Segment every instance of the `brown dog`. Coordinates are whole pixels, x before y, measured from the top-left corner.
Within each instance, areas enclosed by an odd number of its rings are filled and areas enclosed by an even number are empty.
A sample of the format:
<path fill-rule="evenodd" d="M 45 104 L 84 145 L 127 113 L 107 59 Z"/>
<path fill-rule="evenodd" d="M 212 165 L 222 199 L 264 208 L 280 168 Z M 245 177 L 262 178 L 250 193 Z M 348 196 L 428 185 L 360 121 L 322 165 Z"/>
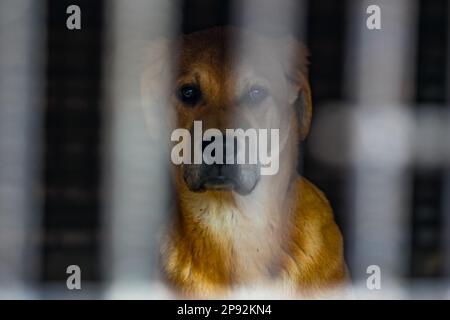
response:
<path fill-rule="evenodd" d="M 274 175 L 261 176 L 258 165 L 187 164 L 174 166 L 174 178 L 177 194 L 175 212 L 171 229 L 163 243 L 162 264 L 167 279 L 179 292 L 190 297 L 221 297 L 231 293 L 237 288 L 256 285 L 279 288 L 288 295 L 309 294 L 336 286 L 347 278 L 340 231 L 334 221 L 331 207 L 322 192 L 296 172 L 300 141 L 308 134 L 312 113 L 311 96 L 307 76 L 306 52 L 302 45 L 292 40 L 271 39 L 234 28 L 215 28 L 184 36 L 178 44 L 156 41 L 149 52 L 149 63 L 142 82 L 143 95 L 158 102 L 146 107 L 147 118 L 151 126 L 161 118 L 161 113 L 155 114 L 155 108 L 164 105 L 166 109 L 158 109 L 175 120 L 170 126 L 192 130 L 194 121 L 202 121 L 203 129 L 216 128 L 223 132 L 228 128 L 279 128 L 279 171 Z M 232 55 L 231 45 L 234 39 L 244 44 L 240 55 Z M 168 97 L 160 97 L 166 94 L 160 85 L 164 82 L 173 88 Z"/>

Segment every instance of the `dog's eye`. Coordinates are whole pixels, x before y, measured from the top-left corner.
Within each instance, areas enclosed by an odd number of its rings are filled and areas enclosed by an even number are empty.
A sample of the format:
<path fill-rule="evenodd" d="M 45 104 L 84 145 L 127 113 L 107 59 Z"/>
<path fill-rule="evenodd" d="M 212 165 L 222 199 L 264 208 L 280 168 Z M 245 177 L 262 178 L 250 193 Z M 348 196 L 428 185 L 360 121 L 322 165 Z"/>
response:
<path fill-rule="evenodd" d="M 249 91 L 247 95 L 246 100 L 251 104 L 256 105 L 262 102 L 268 95 L 268 90 L 262 87 L 258 86 L 252 86 Z"/>
<path fill-rule="evenodd" d="M 189 105 L 193 105 L 197 104 L 201 97 L 201 93 L 200 89 L 192 85 L 184 85 L 178 90 L 177 95 L 178 99 L 184 103 Z"/>

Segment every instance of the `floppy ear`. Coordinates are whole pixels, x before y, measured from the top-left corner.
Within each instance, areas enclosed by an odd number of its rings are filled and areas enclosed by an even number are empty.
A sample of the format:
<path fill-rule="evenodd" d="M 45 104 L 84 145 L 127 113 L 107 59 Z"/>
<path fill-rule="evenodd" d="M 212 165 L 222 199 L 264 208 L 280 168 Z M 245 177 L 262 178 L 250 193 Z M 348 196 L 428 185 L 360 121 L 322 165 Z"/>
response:
<path fill-rule="evenodd" d="M 286 50 L 284 67 L 286 76 L 290 85 L 289 99 L 289 103 L 293 106 L 298 117 L 299 125 L 299 131 L 300 139 L 304 140 L 309 132 L 312 116 L 312 104 L 311 91 L 308 79 L 308 59 L 309 53 L 305 46 L 296 39 L 290 38 L 292 39 L 287 40 Z"/>
<path fill-rule="evenodd" d="M 149 131 L 153 134 L 159 135 L 160 133 L 169 129 L 173 119 L 172 108 L 169 107 L 171 92 L 171 85 L 173 77 L 173 73 L 172 62 L 170 58 L 171 48 L 171 42 L 167 39 L 161 38 L 153 40 L 144 52 L 144 65 L 143 72 L 141 76 L 141 104 L 143 108 L 146 125 Z"/>

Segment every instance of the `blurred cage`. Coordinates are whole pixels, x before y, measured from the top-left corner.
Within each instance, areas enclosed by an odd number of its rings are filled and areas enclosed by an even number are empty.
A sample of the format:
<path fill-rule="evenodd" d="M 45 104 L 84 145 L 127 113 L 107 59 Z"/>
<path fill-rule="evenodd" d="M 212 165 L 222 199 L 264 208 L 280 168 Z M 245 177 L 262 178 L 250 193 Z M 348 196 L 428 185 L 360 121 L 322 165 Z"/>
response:
<path fill-rule="evenodd" d="M 346 259 L 358 294 L 364 297 L 426 297 L 449 298 L 448 274 L 450 269 L 450 176 L 448 170 L 450 131 L 448 101 L 448 25 L 449 1 L 327 0 L 281 1 L 277 12 L 269 11 L 269 18 L 250 23 L 252 15 L 267 14 L 264 10 L 253 12 L 255 1 L 161 0 L 106 1 L 26 0 L 0 0 L 0 231 L 0 297 L 11 297 L 13 291 L 20 297 L 90 296 L 98 298 L 133 297 L 153 298 L 160 287 L 156 262 L 158 253 L 157 240 L 166 217 L 160 214 L 171 200 L 164 177 L 163 147 L 149 138 L 140 110 L 139 75 L 142 70 L 143 53 L 150 40 L 162 37 L 168 38 L 218 25 L 247 25 L 276 36 L 292 33 L 307 44 L 311 54 L 310 76 L 314 111 L 312 131 L 302 148 L 302 159 L 299 171 L 325 192 L 333 207 L 336 219 L 344 235 Z M 385 291 L 370 291 L 365 287 L 366 267 L 373 264 L 381 267 Z M 80 265 L 84 290 L 72 291 L 66 289 L 66 267 L 72 264 Z M 73 3 L 81 7 L 82 29 L 73 31 L 66 29 L 66 8 Z M 382 30 L 368 30 L 365 25 L 367 7 L 373 4 L 381 6 Z M 290 25 L 284 17 L 288 11 L 294 15 Z"/>

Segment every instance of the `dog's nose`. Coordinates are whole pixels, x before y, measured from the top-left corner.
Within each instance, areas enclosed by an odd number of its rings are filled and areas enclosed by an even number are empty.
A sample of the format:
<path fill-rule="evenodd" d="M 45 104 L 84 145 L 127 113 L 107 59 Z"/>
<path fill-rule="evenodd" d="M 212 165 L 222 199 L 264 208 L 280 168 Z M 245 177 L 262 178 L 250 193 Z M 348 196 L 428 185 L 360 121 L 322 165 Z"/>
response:
<path fill-rule="evenodd" d="M 205 188 L 210 189 L 232 189 L 236 183 L 238 171 L 238 167 L 235 163 L 236 161 L 237 147 L 235 138 L 227 140 L 225 136 L 218 143 L 215 148 L 222 148 L 221 156 L 215 153 L 216 149 L 210 150 L 207 153 L 216 160 L 209 164 L 204 163 L 204 178 L 203 183 Z M 214 141 L 202 141 L 202 151 L 204 152 L 207 146 L 209 146 Z M 230 147 L 235 149 L 231 151 L 226 152 Z M 234 146 L 230 145 L 234 142 Z"/>
<path fill-rule="evenodd" d="M 224 141 L 218 141 L 212 140 L 210 141 L 202 141 L 202 153 L 204 153 L 207 146 L 208 146 L 214 142 L 219 144 L 219 147 L 221 144 L 222 150 L 222 155 L 223 159 L 217 159 L 219 162 L 226 163 L 226 142 Z M 216 157 L 216 149 L 213 149 L 212 153 L 211 151 L 211 156 L 214 157 Z M 223 140 L 225 140 L 224 138 Z"/>
<path fill-rule="evenodd" d="M 215 149 L 211 152 L 211 156 L 217 159 L 218 163 L 216 164 L 225 164 L 234 163 L 236 162 L 236 158 L 238 146 L 237 139 L 236 137 L 232 137 L 231 139 L 227 139 L 227 137 L 223 135 L 222 141 L 218 141 L 219 145 L 221 145 L 222 149 L 222 159 L 219 159 L 216 155 Z M 215 141 L 216 140 L 212 140 L 210 141 L 202 141 L 202 153 L 204 153 L 206 147 Z M 227 153 L 227 149 L 232 150 Z"/>

